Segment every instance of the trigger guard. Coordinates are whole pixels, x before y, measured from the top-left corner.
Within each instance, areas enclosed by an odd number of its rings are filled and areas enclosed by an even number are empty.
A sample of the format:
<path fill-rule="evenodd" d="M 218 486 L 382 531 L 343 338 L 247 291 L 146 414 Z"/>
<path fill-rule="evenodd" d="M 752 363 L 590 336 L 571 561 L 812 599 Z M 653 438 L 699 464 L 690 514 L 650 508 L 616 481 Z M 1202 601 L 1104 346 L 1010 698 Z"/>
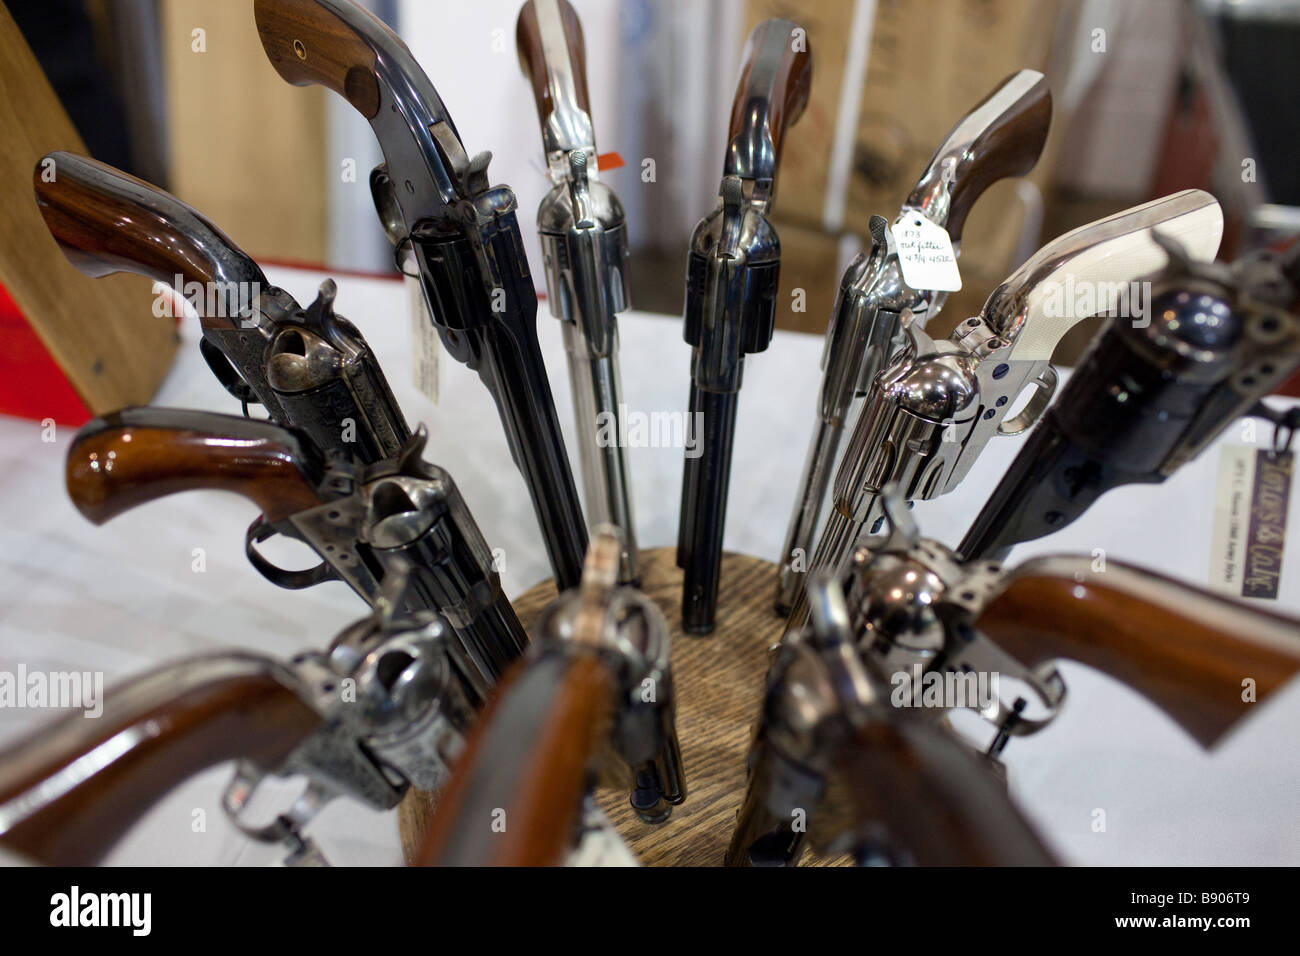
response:
<path fill-rule="evenodd" d="M 337 578 L 333 570 L 323 561 L 317 566 L 303 570 L 291 571 L 278 567 L 260 554 L 254 545 L 281 533 L 274 525 L 267 523 L 260 514 L 250 525 L 246 532 L 245 552 L 249 561 L 260 574 L 273 584 L 284 589 L 295 590 L 304 589 Z"/>
<path fill-rule="evenodd" d="M 1036 680 L 1027 682 L 1047 711 L 1045 716 L 1037 718 L 1027 718 L 1018 714 L 1001 697 L 997 698 L 995 709 L 991 712 L 977 711 L 997 728 L 1010 736 L 1029 736 L 1043 729 L 1058 716 L 1066 695 L 1066 686 L 1057 668 L 1048 661 L 1033 669 L 1032 675 Z"/>
<path fill-rule="evenodd" d="M 1035 389 L 1028 402 L 1023 409 L 1014 416 L 1001 422 L 997 429 L 997 434 L 1005 436 L 1019 435 L 1034 425 L 1046 410 L 1059 382 L 1059 377 L 1054 367 L 1049 364 L 1032 383 Z"/>
<path fill-rule="evenodd" d="M 246 836 L 256 841 L 274 844 L 283 843 L 294 844 L 302 842 L 302 830 L 335 795 L 328 788 L 314 781 L 310 782 L 285 813 L 278 814 L 270 823 L 260 826 L 247 823 L 241 817 L 252 796 L 266 775 L 247 761 L 237 763 L 235 775 L 222 796 L 221 805 L 231 823 Z"/>

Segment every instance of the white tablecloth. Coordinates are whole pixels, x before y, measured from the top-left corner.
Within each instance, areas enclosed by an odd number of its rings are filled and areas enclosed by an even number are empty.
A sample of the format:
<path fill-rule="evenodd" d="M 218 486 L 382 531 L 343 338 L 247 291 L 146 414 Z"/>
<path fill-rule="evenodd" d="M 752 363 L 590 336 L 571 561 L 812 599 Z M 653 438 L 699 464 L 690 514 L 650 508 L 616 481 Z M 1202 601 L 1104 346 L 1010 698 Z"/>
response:
<path fill-rule="evenodd" d="M 365 612 L 361 601 L 339 582 L 296 593 L 280 591 L 261 578 L 242 556 L 242 534 L 253 515 L 249 502 L 232 494 L 194 493 L 163 499 L 95 528 L 74 512 L 63 489 L 63 465 L 71 428 L 47 444 L 35 422 L 0 417 L 0 669 L 103 670 L 109 685 L 170 659 L 234 646 L 281 655 L 326 644 L 336 631 Z M 1264 704 L 1212 754 L 1206 754 L 1156 707 L 1096 671 L 1065 664 L 1070 700 L 1055 725 L 1035 737 L 1013 741 L 1007 752 L 1012 792 L 1066 862 L 1085 864 L 1300 864 L 1300 753 L 1292 742 L 1300 717 L 1300 680 Z M 407 299 L 399 281 L 341 277 L 336 307 L 360 326 L 380 358 L 409 420 L 430 429 L 429 458 L 451 471 L 491 545 L 505 549 L 504 583 L 512 597 L 550 574 L 526 493 L 510 460 L 493 404 L 475 375 L 444 356 L 441 403 L 436 407 L 410 385 Z M 776 559 L 809 435 L 819 374 L 820 338 L 778 331 L 769 351 L 748 360 L 740 407 L 726 537 L 727 549 Z M 1218 449 L 1212 448 L 1162 486 L 1124 489 L 1104 497 L 1084 518 L 1055 536 L 1017 549 L 1011 562 L 1039 553 L 1105 549 L 1109 558 L 1149 566 L 1202 586 L 1207 581 Z M 159 802 L 109 857 L 111 863 L 265 864 L 280 853 L 244 840 L 222 816 L 218 801 L 231 769 L 223 766 L 200 775 Z M 685 409 L 689 352 L 681 337 L 680 321 L 632 312 L 621 317 L 624 399 L 632 409 L 661 412 Z M 649 548 L 676 543 L 682 450 L 634 447 L 630 453 L 640 545 Z M 334 863 L 391 864 L 400 860 L 395 817 L 337 800 L 311 829 Z M 914 513 L 925 534 L 954 545 L 1018 448 L 1020 438 L 994 440 L 957 493 L 917 505 Z M 196 323 L 186 322 L 180 357 L 155 402 L 161 405 L 239 413 L 198 356 Z M 573 417 L 559 329 L 542 305 L 538 330 L 571 450 Z M 0 711 L 0 744 L 55 718 L 49 710 Z M 304 303 L 312 300 L 319 274 L 274 268 L 269 275 Z M 1277 609 L 1300 615 L 1300 556 L 1290 555 Z M 1300 535 L 1300 508 L 1291 508 L 1290 537 Z M 203 549 L 207 570 L 195 572 L 195 548 Z M 1097 809 L 1105 812 L 1105 832 L 1094 830 Z M 1225 440 L 1241 440 L 1235 426 Z"/>

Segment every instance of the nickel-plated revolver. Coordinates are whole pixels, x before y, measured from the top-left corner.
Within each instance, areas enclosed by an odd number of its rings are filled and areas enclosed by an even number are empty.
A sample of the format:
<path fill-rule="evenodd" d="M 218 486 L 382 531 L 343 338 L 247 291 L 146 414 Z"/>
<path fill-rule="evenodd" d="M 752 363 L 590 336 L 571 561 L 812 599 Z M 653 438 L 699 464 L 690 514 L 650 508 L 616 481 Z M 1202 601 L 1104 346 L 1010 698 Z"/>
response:
<path fill-rule="evenodd" d="M 910 286 L 905 279 L 893 230 L 911 219 L 919 226 L 923 219 L 947 231 L 957 253 L 968 213 L 985 190 L 997 180 L 1030 172 L 1045 143 L 1051 116 L 1051 96 L 1045 78 L 1034 70 L 1021 70 L 1005 79 L 955 126 L 937 149 L 891 225 L 883 217 L 873 216 L 870 227 L 871 247 L 852 262 L 844 274 L 826 336 L 822 360 L 823 373 L 815 425 L 783 550 L 775 602 L 779 614 L 789 614 L 803 581 L 797 565 L 811 554 L 842 437 L 855 402 L 865 396 L 883 365 L 900 348 L 901 315 L 910 313 L 912 325 L 921 329 L 942 307 L 948 291 Z"/>
<path fill-rule="evenodd" d="M 806 841 L 820 855 L 850 854 L 858 864 L 1050 866 L 1054 858 L 1012 802 L 986 759 L 929 714 L 897 708 L 886 676 L 854 646 L 851 615 L 840 587 L 823 571 L 810 581 L 812 628 L 788 635 L 773 668 L 750 760 L 749 783 L 726 859 L 731 866 L 773 866 L 797 864 Z"/>
<path fill-rule="evenodd" d="M 840 569 L 862 532 L 871 530 L 881 516 L 881 493 L 886 483 L 898 483 L 907 499 L 930 499 L 954 490 L 995 435 L 1016 435 L 1031 427 L 1047 407 L 1059 379 L 1049 359 L 1064 333 L 1105 306 L 1096 306 L 1098 290 L 1123 290 L 1116 307 L 1128 307 L 1132 285 L 1162 263 L 1166 255 L 1151 237 L 1157 229 L 1179 234 L 1204 255 L 1213 256 L 1222 234 L 1222 214 L 1217 202 L 1206 192 L 1189 190 L 1141 205 L 1071 231 L 1043 247 L 990 295 L 979 315 L 960 324 L 946 340 L 937 342 L 905 321 L 904 348 L 874 381 L 835 477 L 832 510 L 810 563 L 812 568 Z M 802 625 L 807 608 L 797 599 L 789 620 L 792 626 Z M 1018 397 L 1032 386 L 1032 394 L 1022 409 L 1010 415 Z"/>
<path fill-rule="evenodd" d="M 1274 693 L 1300 673 L 1300 622 L 1230 601 L 1160 575 L 1113 561 L 1099 571 L 1090 555 L 1037 558 L 1009 570 L 994 562 L 964 563 L 944 545 L 921 538 L 896 487 L 889 487 L 884 504 L 887 531 L 858 548 L 839 582 L 823 570 L 812 575 L 812 630 L 788 631 L 769 676 L 766 702 L 751 758 L 750 784 L 728 860 L 733 865 L 786 865 L 797 861 L 807 835 L 822 853 L 848 852 L 870 862 L 1044 862 L 1043 852 L 1006 800 L 998 758 L 1011 738 L 1035 733 L 1048 726 L 1066 703 L 1066 686 L 1055 662 L 1076 660 L 1119 680 L 1157 705 L 1203 746 L 1212 747 L 1257 705 L 1242 694 L 1243 678 L 1254 680 L 1257 700 Z M 978 712 L 990 730 L 987 747 L 952 729 L 945 718 L 956 708 Z M 840 581 L 848 600 L 838 607 Z"/>
<path fill-rule="evenodd" d="M 623 208 L 614 192 L 600 180 L 586 76 L 585 52 L 581 24 L 568 0 L 527 0 L 517 20 L 517 43 L 521 65 L 531 84 L 538 109 L 548 170 L 554 186 L 539 206 L 538 223 L 552 315 L 561 320 L 577 421 L 578 441 L 590 525 L 611 524 L 622 530 L 626 551 L 620 579 L 627 584 L 637 582 L 637 550 L 626 449 L 619 443 L 622 396 L 618 360 L 619 341 L 616 314 L 629 306 L 627 267 L 629 252 Z"/>

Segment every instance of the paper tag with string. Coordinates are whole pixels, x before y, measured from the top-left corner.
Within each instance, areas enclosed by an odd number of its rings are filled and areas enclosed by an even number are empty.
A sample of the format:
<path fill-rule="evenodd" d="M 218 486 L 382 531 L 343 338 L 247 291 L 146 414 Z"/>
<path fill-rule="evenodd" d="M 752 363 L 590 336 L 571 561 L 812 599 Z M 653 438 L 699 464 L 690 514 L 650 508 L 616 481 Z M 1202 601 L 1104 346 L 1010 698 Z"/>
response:
<path fill-rule="evenodd" d="M 891 226 L 904 279 L 915 290 L 958 291 L 963 287 L 952 242 L 946 230 L 918 212 L 908 212 Z"/>
<path fill-rule="evenodd" d="M 407 275 L 404 280 L 408 299 L 411 336 L 412 378 L 414 386 L 437 407 L 440 397 L 440 364 L 442 352 L 441 343 L 429 312 L 420 279 Z"/>

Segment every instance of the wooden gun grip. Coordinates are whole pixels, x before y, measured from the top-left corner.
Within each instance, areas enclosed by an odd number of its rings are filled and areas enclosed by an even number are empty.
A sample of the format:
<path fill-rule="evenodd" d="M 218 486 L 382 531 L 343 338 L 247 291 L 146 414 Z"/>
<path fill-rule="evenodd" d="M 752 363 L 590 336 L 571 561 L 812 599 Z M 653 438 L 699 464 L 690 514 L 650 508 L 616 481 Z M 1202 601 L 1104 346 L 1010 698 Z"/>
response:
<path fill-rule="evenodd" d="M 517 20 L 516 41 L 520 64 L 531 85 L 540 121 L 544 125 L 554 108 L 542 37 L 534 0 L 528 0 L 521 10 Z M 574 81 L 576 105 L 590 116 L 590 109 L 586 70 L 585 44 L 581 24 L 576 12 L 567 0 L 556 0 L 564 33 L 566 51 Z"/>
<path fill-rule="evenodd" d="M 1151 572 L 1111 562 L 1103 572 L 1093 572 L 1089 558 L 1056 556 L 1031 560 L 1011 572 L 1005 589 L 987 605 L 975 623 L 979 630 L 1030 667 L 1060 658 L 1078 661 L 1124 682 L 1160 706 L 1203 745 L 1209 747 L 1254 705 L 1243 699 L 1248 678 L 1260 699 L 1285 684 L 1300 668 L 1300 622 L 1229 600 Z"/>
<path fill-rule="evenodd" d="M 319 725 L 320 719 L 279 676 L 280 668 L 270 659 L 246 653 L 197 658 L 164 668 L 110 691 L 98 720 L 75 713 L 0 753 L 0 843 L 41 863 L 59 866 L 95 864 L 154 803 L 194 774 L 230 759 L 246 759 L 265 769 L 274 768 Z"/>
<path fill-rule="evenodd" d="M 728 132 L 729 145 L 725 174 L 741 174 L 741 168 L 768 151 L 763 139 L 770 141 L 770 163 L 773 180 L 779 166 L 781 150 L 787 128 L 798 120 L 807 105 L 811 88 L 812 60 L 806 33 L 793 22 L 781 19 L 768 19 L 759 24 L 750 34 L 742 59 L 742 66 L 733 103 Z"/>
<path fill-rule="evenodd" d="M 401 40 L 381 21 L 367 10 L 344 0 L 256 0 L 254 10 L 257 29 L 267 57 L 279 75 L 294 86 L 321 85 L 344 97 L 368 120 L 378 113 L 380 102 L 379 82 L 376 73 L 377 53 L 365 33 L 376 32 L 399 44 Z"/>
<path fill-rule="evenodd" d="M 911 719 L 896 713 L 859 730 L 840 753 L 832 780 L 830 806 L 847 806 L 858 826 L 884 825 L 892 848 L 900 851 L 909 862 L 923 866 L 1055 866 L 1055 859 L 987 766 L 944 728 L 923 718 Z M 831 820 L 829 825 L 838 829 L 843 825 Z"/>
<path fill-rule="evenodd" d="M 260 267 L 202 214 L 174 196 L 100 161 L 57 150 L 39 161 L 33 175 L 36 200 L 47 227 L 70 262 L 82 273 L 95 277 L 121 272 L 138 274 L 174 288 L 178 275 L 186 283 L 227 285 L 235 295 L 251 300 L 253 289 L 270 287 Z M 201 314 L 205 326 L 232 328 L 239 315 L 224 308 L 219 315 Z"/>
<path fill-rule="evenodd" d="M 589 655 L 547 655 L 536 661 L 521 661 L 513 667 L 475 728 L 434 815 L 429 832 L 414 862 L 418 865 L 459 866 L 560 866 L 571 846 L 584 797 L 590 786 L 594 762 L 608 739 L 614 699 L 613 677 L 601 661 Z"/>
<path fill-rule="evenodd" d="M 291 431 L 269 423 L 223 415 L 148 407 L 124 410 L 90 422 L 79 431 L 69 450 L 66 468 L 67 491 L 75 507 L 89 520 L 98 525 L 137 505 L 178 492 L 203 489 L 227 490 L 240 494 L 257 504 L 270 524 L 320 503 L 318 484 L 322 467 L 319 455 Z"/>
<path fill-rule="evenodd" d="M 960 240 L 969 211 L 981 195 L 994 183 L 1004 178 L 1026 175 L 1032 170 L 1042 152 L 1051 125 L 1052 99 L 1047 80 L 1040 74 L 1025 70 L 1009 76 L 960 122 L 936 155 L 940 167 L 930 173 L 949 177 L 951 183 L 948 214 L 945 226 L 953 241 Z M 959 152 L 951 154 L 956 161 L 949 170 L 941 168 L 950 143 L 958 144 L 973 135 Z"/>

